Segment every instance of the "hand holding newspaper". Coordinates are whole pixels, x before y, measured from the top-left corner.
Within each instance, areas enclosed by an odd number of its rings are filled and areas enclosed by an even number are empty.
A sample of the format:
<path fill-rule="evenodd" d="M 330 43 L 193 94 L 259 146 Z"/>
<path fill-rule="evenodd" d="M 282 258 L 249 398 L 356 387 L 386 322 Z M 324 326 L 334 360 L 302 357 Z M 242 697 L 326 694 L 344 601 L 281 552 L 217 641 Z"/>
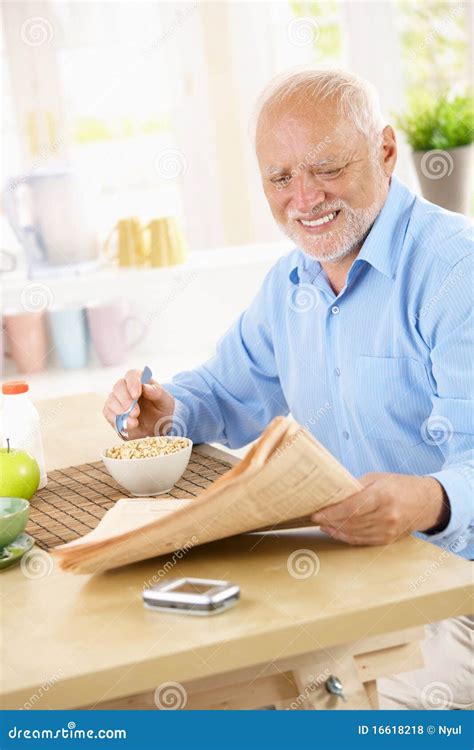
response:
<path fill-rule="evenodd" d="M 62 569 L 77 573 L 95 573 L 109 569 L 246 532 L 274 528 L 288 528 L 308 525 L 310 515 L 324 507 L 338 502 L 362 488 L 360 483 L 308 432 L 289 417 L 276 417 L 241 461 L 194 499 L 121 499 L 108 511 L 95 529 L 83 537 L 53 550 Z"/>

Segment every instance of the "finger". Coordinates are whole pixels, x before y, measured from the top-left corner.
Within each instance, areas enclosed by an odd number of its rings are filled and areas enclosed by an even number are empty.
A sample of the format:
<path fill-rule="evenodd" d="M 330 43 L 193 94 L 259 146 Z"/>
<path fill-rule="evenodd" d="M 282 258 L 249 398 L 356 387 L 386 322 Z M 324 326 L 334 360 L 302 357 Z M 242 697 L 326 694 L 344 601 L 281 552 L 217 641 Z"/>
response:
<path fill-rule="evenodd" d="M 347 533 L 356 534 L 370 532 L 380 527 L 380 521 L 374 513 L 365 516 L 349 518 L 342 521 L 334 523 L 330 522 L 321 524 L 322 527 L 329 527 L 342 532 Z"/>
<path fill-rule="evenodd" d="M 371 472 L 359 477 L 358 481 L 362 484 L 364 488 L 369 486 L 375 482 L 379 480 L 384 476 L 384 472 Z"/>
<path fill-rule="evenodd" d="M 107 422 L 108 422 L 113 426 L 115 426 L 115 419 L 116 415 L 109 409 L 107 405 L 105 405 L 103 410 L 103 414 Z"/>
<path fill-rule="evenodd" d="M 346 543 L 350 543 L 350 535 L 346 534 L 338 528 L 329 526 L 320 527 L 322 531 L 332 538 L 338 541 L 341 541 Z"/>
<path fill-rule="evenodd" d="M 109 410 L 114 417 L 123 412 L 124 408 L 121 402 L 114 395 L 110 395 L 107 401 L 107 406 Z"/>
<path fill-rule="evenodd" d="M 130 392 L 126 383 L 125 379 L 121 379 L 115 384 L 113 389 L 112 394 L 120 403 L 121 406 L 119 414 L 124 411 L 130 406 L 133 397 Z"/>
<path fill-rule="evenodd" d="M 114 429 L 116 429 L 116 423 L 117 413 L 116 411 L 111 409 L 106 405 L 103 410 L 103 414 L 105 418 Z"/>
<path fill-rule="evenodd" d="M 367 489 L 360 491 L 340 502 L 322 509 L 311 516 L 311 518 L 314 523 L 333 525 L 356 516 L 360 517 L 372 513 L 376 506 L 376 501 L 374 493 Z"/>
<path fill-rule="evenodd" d="M 325 533 L 327 533 L 333 538 L 346 543 L 351 544 L 377 546 L 390 544 L 407 535 L 409 532 L 404 532 L 394 535 L 388 531 L 384 526 L 374 526 L 356 531 L 351 531 L 330 526 L 324 527 Z"/>
<path fill-rule="evenodd" d="M 131 418 L 138 419 L 138 418 L 140 414 L 140 408 L 138 404 L 137 403 L 130 413 L 129 418 Z"/>
<path fill-rule="evenodd" d="M 142 372 L 136 369 L 134 370 L 130 370 L 126 373 L 124 378 L 124 382 L 131 397 L 130 400 L 139 398 L 142 392 L 142 387 L 141 380 Z"/>
<path fill-rule="evenodd" d="M 365 533 L 347 533 L 339 529 L 332 527 L 321 527 L 322 532 L 323 531 L 334 539 L 350 545 L 359 546 L 376 546 L 386 544 L 386 543 L 379 534 L 367 532 Z"/>
<path fill-rule="evenodd" d="M 105 406 L 103 410 L 103 414 L 106 420 L 115 428 L 116 424 L 116 413 L 106 406 Z M 129 417 L 127 420 L 127 430 L 133 430 L 139 426 L 139 421 L 135 418 Z"/>
<path fill-rule="evenodd" d="M 163 387 L 155 381 L 151 381 L 151 382 L 143 387 L 143 397 L 148 400 L 155 401 L 159 400 L 165 392 Z"/>

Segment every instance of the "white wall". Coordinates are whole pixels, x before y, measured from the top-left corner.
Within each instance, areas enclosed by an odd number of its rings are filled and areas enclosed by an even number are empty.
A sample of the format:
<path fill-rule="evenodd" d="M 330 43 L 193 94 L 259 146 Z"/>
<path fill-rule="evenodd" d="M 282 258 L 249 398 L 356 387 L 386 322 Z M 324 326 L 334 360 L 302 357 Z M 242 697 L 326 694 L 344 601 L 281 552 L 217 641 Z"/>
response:
<path fill-rule="evenodd" d="M 27 281 L 21 276 L 6 282 L 4 286 L 3 308 L 20 307 L 25 291 L 32 296 L 36 284 L 48 291 L 43 296 L 57 305 L 64 303 L 82 303 L 98 297 L 113 299 L 125 298 L 129 303 L 131 312 L 148 331 L 142 341 L 127 354 L 123 365 L 116 367 L 102 367 L 93 351 L 89 369 L 70 371 L 61 368 L 53 351 L 49 356 L 48 369 L 43 372 L 26 376 L 18 374 L 10 360 L 6 359 L 3 379 L 27 378 L 34 398 L 59 397 L 64 394 L 90 391 L 104 393 L 110 390 L 114 382 L 130 368 L 140 368 L 147 364 L 152 368 L 156 378 L 162 381 L 170 379 L 176 372 L 196 366 L 211 356 L 219 339 L 256 294 L 266 273 L 281 254 L 292 246 L 287 242 L 274 245 L 241 247 L 195 253 L 186 266 L 163 269 L 139 270 L 115 269 L 80 278 L 42 279 L 38 281 Z M 139 324 L 135 328 L 137 332 L 143 328 Z"/>

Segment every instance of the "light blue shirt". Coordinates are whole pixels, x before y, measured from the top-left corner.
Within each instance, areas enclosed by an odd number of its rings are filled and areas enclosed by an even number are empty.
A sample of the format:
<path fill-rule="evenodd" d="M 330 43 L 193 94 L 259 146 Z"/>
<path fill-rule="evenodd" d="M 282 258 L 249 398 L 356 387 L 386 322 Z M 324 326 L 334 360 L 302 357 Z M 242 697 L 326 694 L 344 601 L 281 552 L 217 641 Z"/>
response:
<path fill-rule="evenodd" d="M 291 414 L 339 459 L 356 478 L 371 471 L 433 476 L 442 484 L 451 502 L 451 519 L 442 533 L 420 536 L 464 556 L 474 558 L 474 527 L 472 501 L 474 483 L 472 331 L 473 249 L 471 224 L 463 216 L 448 212 L 420 198 L 394 177 L 385 203 L 348 274 L 346 284 L 338 295 L 332 291 L 321 265 L 297 248 L 277 261 L 267 275 L 255 299 L 219 342 L 215 356 L 197 369 L 177 374 L 171 383 L 163 386 L 176 397 L 175 430 L 182 435 L 184 430 L 195 443 L 214 442 L 237 448 L 257 438 L 276 415 Z"/>

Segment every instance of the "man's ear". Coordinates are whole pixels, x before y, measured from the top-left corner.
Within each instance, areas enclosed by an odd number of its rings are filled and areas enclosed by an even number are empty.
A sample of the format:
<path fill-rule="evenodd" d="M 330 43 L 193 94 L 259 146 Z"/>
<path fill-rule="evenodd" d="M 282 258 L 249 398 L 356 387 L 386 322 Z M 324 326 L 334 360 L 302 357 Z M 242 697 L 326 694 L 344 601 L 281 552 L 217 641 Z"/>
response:
<path fill-rule="evenodd" d="M 397 157 L 397 149 L 396 136 L 393 129 L 389 124 L 383 130 L 382 151 L 381 155 L 382 161 L 382 167 L 387 176 L 391 176 L 395 168 Z"/>

